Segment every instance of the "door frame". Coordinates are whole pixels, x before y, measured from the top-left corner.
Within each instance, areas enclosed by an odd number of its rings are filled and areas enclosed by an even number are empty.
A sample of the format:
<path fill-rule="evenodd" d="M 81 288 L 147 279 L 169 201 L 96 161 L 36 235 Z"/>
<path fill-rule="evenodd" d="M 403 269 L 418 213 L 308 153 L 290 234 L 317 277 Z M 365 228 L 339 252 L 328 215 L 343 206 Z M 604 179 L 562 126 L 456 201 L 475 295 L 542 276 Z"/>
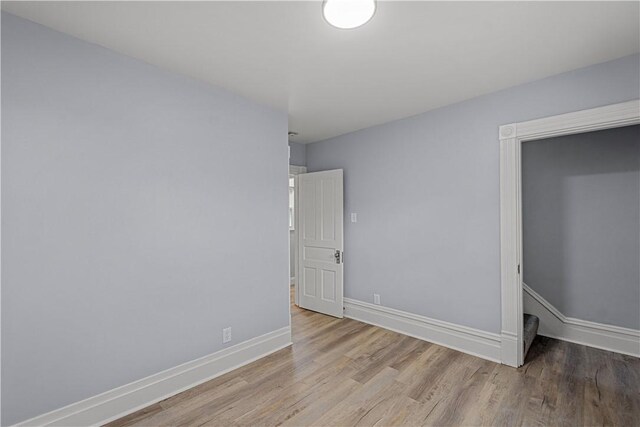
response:
<path fill-rule="evenodd" d="M 298 258 L 299 258 L 297 247 L 298 243 L 298 239 L 297 237 L 299 220 L 298 215 L 299 188 L 297 175 L 307 173 L 307 167 L 303 166 L 289 165 L 289 175 L 293 175 L 294 181 L 294 230 L 296 245 L 296 250 L 294 256 L 294 296 L 294 301 L 296 305 L 299 305 L 298 292 L 299 275 L 298 268 L 299 262 Z M 289 244 L 289 261 L 291 258 L 291 244 Z M 291 271 L 291 266 L 289 266 L 289 271 Z"/>
<path fill-rule="evenodd" d="M 522 286 L 523 258 L 522 235 L 522 190 L 521 143 L 528 141 L 640 124 L 640 99 L 528 121 L 499 126 L 500 160 L 500 251 L 501 273 L 501 363 L 516 367 L 523 365 L 523 305 Z"/>

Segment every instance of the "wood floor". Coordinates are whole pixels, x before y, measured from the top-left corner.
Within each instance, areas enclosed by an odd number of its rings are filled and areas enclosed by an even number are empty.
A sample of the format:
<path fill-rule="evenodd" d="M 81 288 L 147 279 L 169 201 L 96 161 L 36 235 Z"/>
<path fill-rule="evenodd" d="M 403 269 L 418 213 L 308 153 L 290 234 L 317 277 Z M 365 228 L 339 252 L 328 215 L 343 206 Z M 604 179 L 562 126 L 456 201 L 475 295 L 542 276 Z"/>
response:
<path fill-rule="evenodd" d="M 292 306 L 293 346 L 111 423 L 110 426 L 234 426 L 317 425 L 322 426 L 463 425 L 467 426 L 484 425 L 595 426 L 607 425 L 640 426 L 640 359 L 541 337 L 536 338 L 523 368 L 515 369 L 349 319 L 336 319 Z"/>

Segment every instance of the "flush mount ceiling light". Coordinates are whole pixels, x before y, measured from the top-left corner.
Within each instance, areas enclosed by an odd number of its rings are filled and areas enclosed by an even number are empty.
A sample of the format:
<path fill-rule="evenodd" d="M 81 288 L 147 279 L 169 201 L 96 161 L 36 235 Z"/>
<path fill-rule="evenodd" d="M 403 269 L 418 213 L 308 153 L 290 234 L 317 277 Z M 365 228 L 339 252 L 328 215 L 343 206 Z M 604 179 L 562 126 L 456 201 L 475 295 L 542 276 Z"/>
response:
<path fill-rule="evenodd" d="M 352 29 L 363 25 L 369 21 L 374 15 L 376 8 L 375 0 L 325 0 L 322 6 L 324 18 L 329 24 L 337 28 L 344 29 Z"/>

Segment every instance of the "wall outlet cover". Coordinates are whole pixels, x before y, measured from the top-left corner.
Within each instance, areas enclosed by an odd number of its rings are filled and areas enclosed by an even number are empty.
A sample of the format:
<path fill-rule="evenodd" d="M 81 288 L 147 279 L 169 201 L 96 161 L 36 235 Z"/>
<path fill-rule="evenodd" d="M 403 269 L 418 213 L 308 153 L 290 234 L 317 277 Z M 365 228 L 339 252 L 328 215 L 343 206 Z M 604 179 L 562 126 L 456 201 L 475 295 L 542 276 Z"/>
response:
<path fill-rule="evenodd" d="M 223 343 L 227 343 L 231 341 L 232 340 L 232 336 L 231 327 L 229 327 L 223 329 Z"/>

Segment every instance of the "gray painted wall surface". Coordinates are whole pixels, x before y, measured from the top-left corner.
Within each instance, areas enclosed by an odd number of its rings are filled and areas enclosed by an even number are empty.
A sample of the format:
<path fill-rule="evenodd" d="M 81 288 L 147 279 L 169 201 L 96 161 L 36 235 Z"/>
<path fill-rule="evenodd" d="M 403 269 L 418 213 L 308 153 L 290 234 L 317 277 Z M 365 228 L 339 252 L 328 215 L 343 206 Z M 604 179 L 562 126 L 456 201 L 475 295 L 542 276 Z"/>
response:
<path fill-rule="evenodd" d="M 621 128 L 524 143 L 522 151 L 523 183 L 523 221 L 524 281 L 551 303 L 566 316 L 636 329 L 640 327 L 640 126 Z"/>
<path fill-rule="evenodd" d="M 640 56 L 628 57 L 555 76 L 477 98 L 412 117 L 369 128 L 324 141 L 307 145 L 307 164 L 309 171 L 343 168 L 345 184 L 345 296 L 373 303 L 373 293 L 380 293 L 382 305 L 495 333 L 500 332 L 499 215 L 499 159 L 498 126 L 639 98 Z M 349 223 L 349 212 L 358 212 L 358 223 Z"/>
<path fill-rule="evenodd" d="M 293 165 L 302 166 L 306 166 L 306 145 L 292 142 L 289 142 L 290 151 L 290 155 L 289 164 Z"/>
<path fill-rule="evenodd" d="M 221 349 L 221 329 L 232 325 L 233 345 L 288 325 L 287 208 L 287 114 L 257 105 L 233 94 L 156 68 L 4 13 L 2 25 L 2 424 L 11 424 L 113 388 Z"/>

